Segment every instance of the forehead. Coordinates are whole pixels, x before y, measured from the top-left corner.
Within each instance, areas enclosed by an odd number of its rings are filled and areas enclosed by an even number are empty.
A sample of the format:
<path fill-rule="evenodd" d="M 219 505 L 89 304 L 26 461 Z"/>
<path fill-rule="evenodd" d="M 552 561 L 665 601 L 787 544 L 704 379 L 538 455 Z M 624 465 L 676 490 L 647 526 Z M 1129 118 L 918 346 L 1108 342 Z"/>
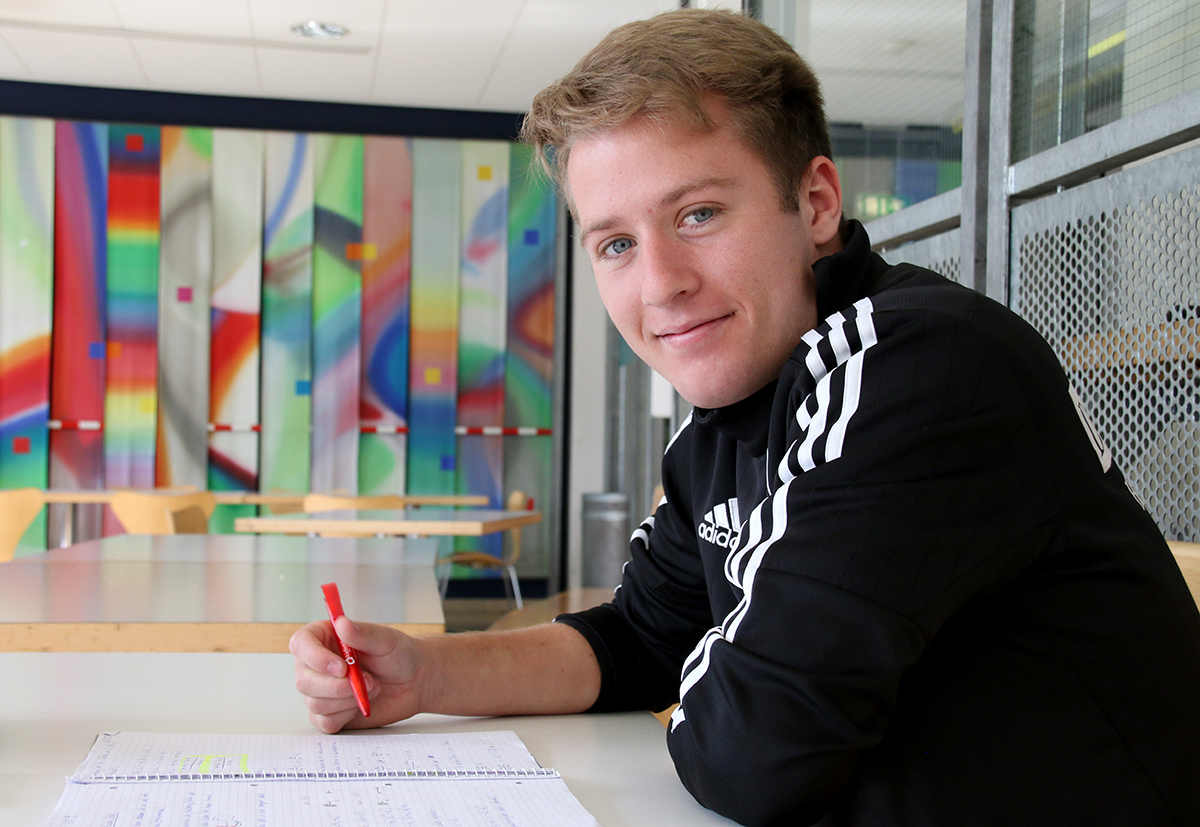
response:
<path fill-rule="evenodd" d="M 607 211 L 619 206 L 649 205 L 676 200 L 672 197 L 710 184 L 774 193 L 774 184 L 766 165 L 746 144 L 727 122 L 718 121 L 712 129 L 702 131 L 690 126 L 658 123 L 643 119 L 633 121 L 616 128 L 583 136 L 574 143 L 568 156 L 565 178 L 567 194 L 577 220 L 585 221 L 598 210 Z"/>

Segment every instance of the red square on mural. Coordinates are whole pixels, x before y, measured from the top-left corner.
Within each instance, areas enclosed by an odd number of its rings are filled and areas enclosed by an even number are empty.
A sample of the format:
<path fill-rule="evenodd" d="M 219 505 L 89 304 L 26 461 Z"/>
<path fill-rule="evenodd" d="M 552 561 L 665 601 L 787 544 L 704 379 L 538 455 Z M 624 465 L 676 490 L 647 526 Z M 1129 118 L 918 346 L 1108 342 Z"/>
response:
<path fill-rule="evenodd" d="M 177 290 L 177 300 L 181 303 L 190 303 L 193 299 L 193 289 L 190 287 L 179 287 Z"/>
<path fill-rule="evenodd" d="M 142 135 L 138 134 L 127 134 L 125 137 L 125 147 L 128 152 L 141 152 L 144 148 L 144 139 Z"/>
<path fill-rule="evenodd" d="M 12 449 L 14 454 L 29 454 L 31 450 L 31 441 L 29 437 L 14 437 L 12 443 Z"/>

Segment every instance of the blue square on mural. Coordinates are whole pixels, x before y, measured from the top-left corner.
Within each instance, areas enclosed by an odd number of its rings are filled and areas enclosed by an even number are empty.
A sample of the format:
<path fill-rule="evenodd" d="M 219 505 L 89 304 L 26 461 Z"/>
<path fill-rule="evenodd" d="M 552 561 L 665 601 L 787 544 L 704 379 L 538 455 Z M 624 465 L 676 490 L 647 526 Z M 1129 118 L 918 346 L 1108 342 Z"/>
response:
<path fill-rule="evenodd" d="M 88 356 L 92 359 L 101 359 L 105 358 L 106 352 L 106 347 L 104 342 L 91 342 L 88 347 Z"/>
<path fill-rule="evenodd" d="M 451 455 L 442 455 L 440 461 L 441 470 L 448 472 L 455 470 L 455 457 Z"/>
<path fill-rule="evenodd" d="M 539 233 L 537 229 L 526 229 L 524 233 L 524 243 L 528 246 L 536 246 L 539 242 Z"/>
<path fill-rule="evenodd" d="M 311 382 L 308 380 L 297 380 L 295 384 L 295 392 L 297 396 L 307 396 L 311 394 Z"/>

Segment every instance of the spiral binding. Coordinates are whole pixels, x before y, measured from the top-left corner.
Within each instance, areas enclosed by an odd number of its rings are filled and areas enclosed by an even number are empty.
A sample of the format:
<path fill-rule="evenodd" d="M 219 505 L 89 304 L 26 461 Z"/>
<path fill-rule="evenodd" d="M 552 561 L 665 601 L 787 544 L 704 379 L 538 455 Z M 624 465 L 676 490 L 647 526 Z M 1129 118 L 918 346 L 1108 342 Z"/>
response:
<path fill-rule="evenodd" d="M 472 770 L 402 770 L 359 772 L 259 772 L 140 774 L 93 775 L 78 780 L 84 783 L 183 781 L 225 781 L 236 780 L 253 781 L 276 780 L 421 780 L 428 779 L 493 780 L 545 778 L 555 778 L 560 777 L 556 770 L 548 768 Z"/>

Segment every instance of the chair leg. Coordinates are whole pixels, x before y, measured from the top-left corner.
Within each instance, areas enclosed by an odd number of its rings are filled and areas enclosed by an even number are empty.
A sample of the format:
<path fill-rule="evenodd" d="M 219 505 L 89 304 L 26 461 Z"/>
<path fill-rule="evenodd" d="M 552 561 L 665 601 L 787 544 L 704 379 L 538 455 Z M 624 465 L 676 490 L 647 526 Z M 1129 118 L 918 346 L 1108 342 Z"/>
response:
<path fill-rule="evenodd" d="M 515 566 L 510 565 L 506 567 L 511 583 L 511 590 L 514 598 L 517 609 L 523 608 L 523 604 L 522 597 L 520 592 L 519 583 Z"/>

